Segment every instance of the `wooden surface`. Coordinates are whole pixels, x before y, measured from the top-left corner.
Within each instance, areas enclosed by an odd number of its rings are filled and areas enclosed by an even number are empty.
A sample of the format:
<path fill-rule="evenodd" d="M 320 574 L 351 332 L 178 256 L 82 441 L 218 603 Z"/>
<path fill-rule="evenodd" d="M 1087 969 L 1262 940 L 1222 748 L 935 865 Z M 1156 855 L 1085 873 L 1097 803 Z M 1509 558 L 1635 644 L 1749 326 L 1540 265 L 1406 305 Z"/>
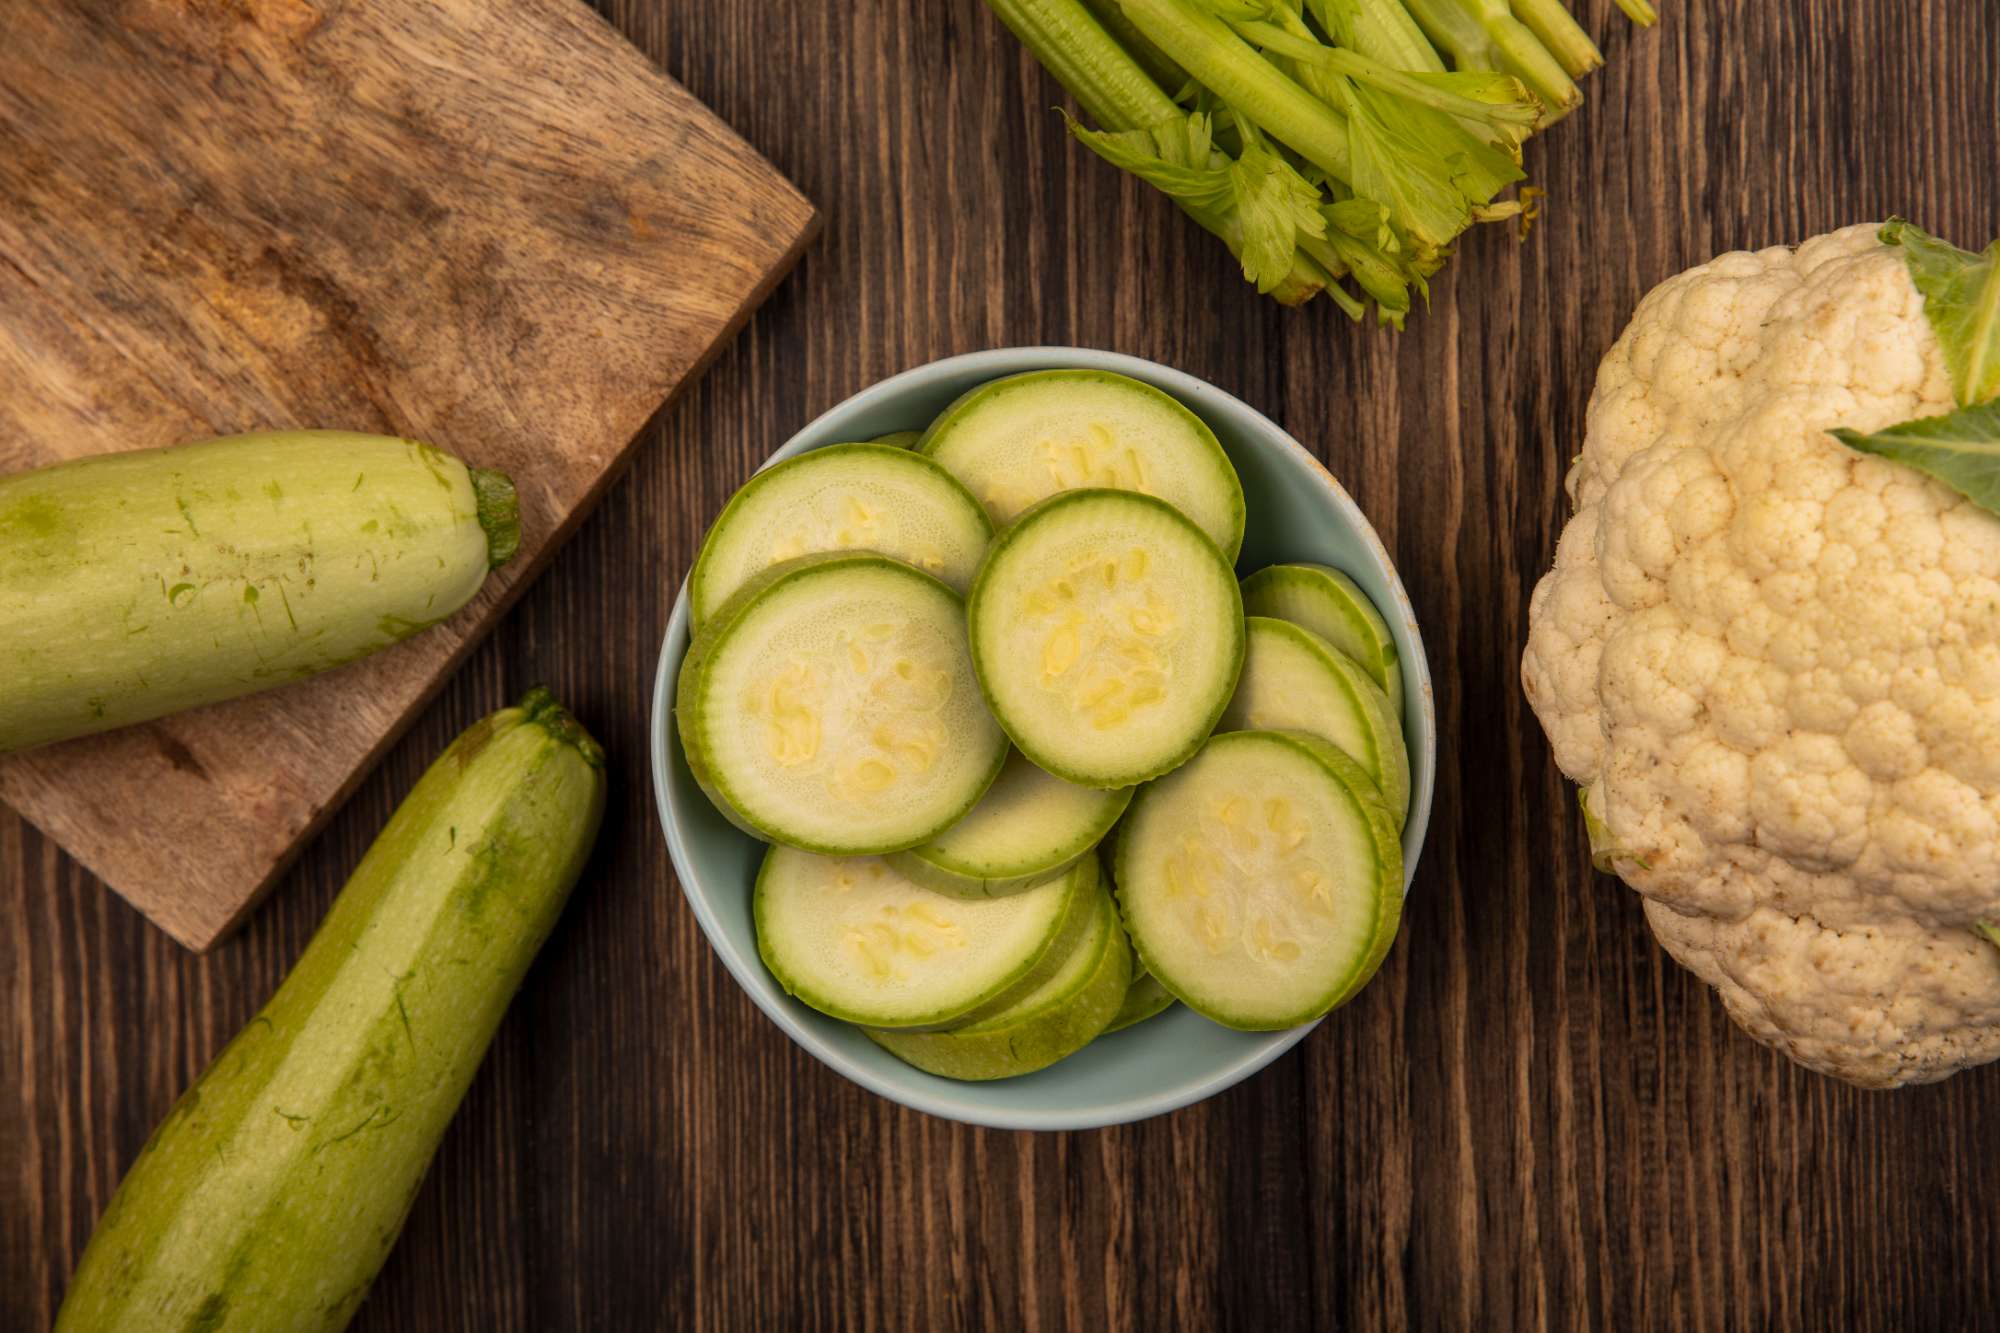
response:
<path fill-rule="evenodd" d="M 22 822 L 0 822 L 0 1325 L 40 1327 L 117 1178 L 176 1094 L 274 986 L 398 796 L 457 728 L 545 679 L 605 738 L 617 787 L 597 860 L 515 1005 L 357 1328 L 371 1330 L 1404 1328 L 1969 1329 L 2000 1320 L 2000 1067 L 1897 1094 L 1864 1094 L 1801 1072 L 1735 1032 L 1710 994 L 1650 942 L 1635 894 L 1590 874 L 1577 816 L 1516 682 L 1530 585 L 1550 559 L 1593 367 L 1646 287 L 1723 248 L 1779 242 L 1896 210 L 1973 244 L 2000 227 L 2000 15 L 1987 3 L 1672 0 L 1658 30 L 1634 35 L 1605 0 L 1579 6 L 1609 55 L 1583 110 L 1530 150 L 1551 207 L 1525 247 L 1495 232 L 1470 241 L 1403 338 L 1350 327 L 1331 307 L 1285 313 L 1245 292 L 1209 236 L 1063 139 L 1054 90 L 973 0 L 842 5 L 611 1 L 614 23 L 774 160 L 826 212 L 826 234 L 697 386 L 661 419 L 635 468 L 237 937 L 205 959 L 184 954 Z M 646 776 L 645 718 L 656 644 L 703 523 L 758 459 L 812 415 L 881 375 L 940 354 L 1033 341 L 1088 343 L 1165 359 L 1247 398 L 1323 453 L 1394 549 L 1426 633 L 1446 744 L 1433 823 L 1400 940 L 1375 984 L 1274 1067 L 1209 1103 L 1129 1128 L 1056 1137 L 973 1131 L 900 1110 L 845 1083 L 791 1045 L 737 989 L 707 947 L 670 874 Z"/>
<path fill-rule="evenodd" d="M 187 946 L 204 949 L 237 922 L 588 510 L 662 400 L 698 368 L 791 262 L 814 223 L 811 206 L 744 142 L 587 9 L 568 0 L 236 0 L 0 0 L 0 473 L 80 456 L 271 427 L 322 426 L 414 436 L 512 476 L 521 494 L 523 549 L 457 617 L 405 644 L 305 686 L 0 761 L 0 795 Z"/>

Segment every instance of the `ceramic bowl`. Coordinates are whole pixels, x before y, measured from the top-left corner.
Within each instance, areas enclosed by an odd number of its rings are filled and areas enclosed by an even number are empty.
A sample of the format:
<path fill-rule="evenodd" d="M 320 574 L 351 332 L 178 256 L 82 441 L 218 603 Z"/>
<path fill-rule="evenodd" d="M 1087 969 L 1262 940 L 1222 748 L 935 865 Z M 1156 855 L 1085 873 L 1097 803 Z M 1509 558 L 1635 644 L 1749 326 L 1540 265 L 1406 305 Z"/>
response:
<path fill-rule="evenodd" d="M 905 1065 L 866 1039 L 857 1028 L 814 1012 L 785 993 L 760 962 L 750 910 L 751 889 L 764 846 L 727 823 L 697 786 L 687 768 L 672 710 L 679 668 L 689 640 L 689 603 L 684 581 L 669 621 L 657 674 L 651 723 L 651 759 L 658 808 L 677 875 L 703 931 L 727 968 L 765 1013 L 796 1042 L 842 1075 L 900 1104 L 961 1121 L 1008 1129 L 1083 1129 L 1133 1121 L 1189 1105 L 1245 1079 L 1303 1039 L 1310 1025 L 1271 1034 L 1227 1030 L 1178 1005 L 1162 1015 L 1105 1038 L 1048 1069 L 1011 1079 L 976 1084 L 943 1079 Z M 1411 758 L 1412 802 L 1403 838 L 1407 888 L 1426 834 L 1435 770 L 1435 713 L 1427 662 L 1411 604 L 1374 529 L 1344 489 L 1310 453 L 1272 421 L 1232 396 L 1184 373 L 1138 358 L 1087 349 L 1030 346 L 951 357 L 903 372 L 848 398 L 796 433 L 765 466 L 820 446 L 920 428 L 957 396 L 984 381 L 1019 372 L 1056 368 L 1092 368 L 1118 372 L 1154 385 L 1179 399 L 1211 426 L 1241 476 L 1249 518 L 1238 573 L 1286 560 L 1325 563 L 1349 572 L 1381 608 L 1396 638 L 1407 700 L 1403 722 Z"/>

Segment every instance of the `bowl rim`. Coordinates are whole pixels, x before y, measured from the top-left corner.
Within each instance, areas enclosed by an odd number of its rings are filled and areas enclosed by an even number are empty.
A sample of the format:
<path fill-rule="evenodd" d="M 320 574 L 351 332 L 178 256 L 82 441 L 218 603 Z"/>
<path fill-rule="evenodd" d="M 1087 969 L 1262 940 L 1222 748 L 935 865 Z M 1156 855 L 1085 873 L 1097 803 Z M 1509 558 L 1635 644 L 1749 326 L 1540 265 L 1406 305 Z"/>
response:
<path fill-rule="evenodd" d="M 796 1016 L 758 958 L 741 953 L 695 885 L 699 879 L 669 797 L 676 786 L 666 730 L 680 663 L 669 647 L 689 630 L 688 583 L 684 573 L 661 643 L 648 726 L 648 748 L 655 805 L 678 883 L 708 943 L 755 1005 L 799 1046 L 841 1076 L 899 1105 L 963 1123 L 1008 1130 L 1083 1130 L 1133 1122 L 1190 1106 L 1252 1076 L 1298 1044 L 1325 1019 L 1269 1034 L 1237 1058 L 1195 1080 L 1088 1108 L 997 1110 L 976 1097 L 977 1084 L 964 1084 L 966 1091 L 933 1091 L 898 1083 L 854 1062 Z M 1409 693 L 1418 704 L 1419 744 L 1425 759 L 1404 828 L 1406 899 L 1426 839 L 1435 785 L 1437 716 L 1428 659 L 1410 600 L 1385 546 L 1361 508 L 1320 460 L 1269 417 L 1239 398 L 1193 375 L 1145 358 L 1081 346 L 1035 345 L 963 353 L 915 365 L 863 388 L 815 416 L 760 463 L 757 472 L 818 445 L 807 445 L 828 423 L 895 399 L 940 378 L 974 372 L 985 380 L 1030 370 L 1082 368 L 1115 371 L 1154 384 L 1191 406 L 1220 405 L 1245 415 L 1267 440 L 1309 466 L 1386 577 L 1411 651 L 1399 653 Z"/>

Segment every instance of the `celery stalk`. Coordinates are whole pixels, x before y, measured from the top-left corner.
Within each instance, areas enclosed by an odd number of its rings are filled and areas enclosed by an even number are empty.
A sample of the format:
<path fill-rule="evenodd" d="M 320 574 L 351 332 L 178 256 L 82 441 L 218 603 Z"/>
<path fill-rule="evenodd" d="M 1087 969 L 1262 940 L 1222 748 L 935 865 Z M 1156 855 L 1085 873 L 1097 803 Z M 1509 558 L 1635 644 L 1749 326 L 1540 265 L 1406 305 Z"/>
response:
<path fill-rule="evenodd" d="M 1109 132 L 1150 131 L 1158 126 L 1186 120 L 1186 115 L 1077 0 L 988 0 L 988 6 L 1097 123 Z M 1295 255 L 1288 275 L 1268 285 L 1260 281 L 1259 287 L 1286 305 L 1299 305 L 1330 285 L 1332 277 L 1306 255 Z M 1241 219 L 1224 208 L 1176 196 L 1175 203 L 1195 221 L 1223 241 L 1241 261 L 1247 236 Z"/>
<path fill-rule="evenodd" d="M 1362 138 L 1378 139 L 1377 149 L 1405 165 L 1401 175 L 1450 180 L 1464 196 L 1453 202 L 1457 225 L 1432 240 L 1441 244 L 1465 225 L 1464 205 L 1488 206 L 1499 189 L 1521 178 L 1519 147 L 1536 125 L 1541 109 L 1518 81 L 1508 76 L 1483 73 L 1404 72 L 1384 65 L 1345 47 L 1324 45 L 1300 15 L 1280 9 L 1278 25 L 1257 18 L 1230 21 L 1240 36 L 1271 55 L 1290 62 L 1292 71 L 1312 93 L 1348 112 L 1350 129 L 1350 158 L 1358 162 Z M 1348 106 L 1351 99 L 1367 106 L 1369 114 L 1358 116 Z"/>
<path fill-rule="evenodd" d="M 1462 71 L 1499 69 L 1499 56 L 1490 38 L 1476 18 L 1455 0 L 1401 0 L 1407 10 L 1437 49 L 1448 58 L 1453 68 Z"/>
<path fill-rule="evenodd" d="M 1561 0 L 1510 0 L 1514 16 L 1525 25 L 1557 60 L 1573 79 L 1603 66 L 1603 57 L 1599 48 L 1576 22 Z"/>
<path fill-rule="evenodd" d="M 1350 167 L 1346 117 L 1314 96 L 1256 52 L 1219 19 L 1186 0 L 1120 0 L 1125 13 L 1142 32 L 1223 103 L 1328 174 L 1346 180 Z"/>
<path fill-rule="evenodd" d="M 1542 126 L 1547 126 L 1581 104 L 1582 94 L 1560 63 L 1508 9 L 1507 0 L 1403 0 L 1407 8 L 1432 41 L 1449 53 L 1457 70 L 1504 70 L 1521 79 L 1547 109 Z"/>
<path fill-rule="evenodd" d="M 1329 69 L 1413 103 L 1439 111 L 1463 122 L 1471 122 L 1483 139 L 1518 147 L 1534 126 L 1538 109 L 1532 101 L 1494 102 L 1480 100 L 1454 91 L 1449 81 L 1454 75 L 1413 75 L 1387 67 L 1345 48 L 1321 48 L 1317 58 Z M 1520 97 L 1526 99 L 1526 89 L 1521 88 Z"/>
<path fill-rule="evenodd" d="M 1378 251 L 1363 245 L 1337 229 L 1329 228 L 1326 236 L 1301 242 L 1302 246 L 1328 266 L 1344 269 L 1376 304 L 1378 323 L 1400 330 L 1411 307 L 1408 277 Z M 1349 311 L 1354 318 L 1360 318 L 1362 311 L 1358 308 Z"/>
<path fill-rule="evenodd" d="M 1343 47 L 1325 45 L 1300 13 L 1281 3 L 1260 8 L 1251 0 L 1198 0 L 1226 19 L 1237 34 L 1280 64 L 1310 92 L 1343 113 L 1347 119 L 1350 169 L 1345 181 L 1358 194 L 1387 205 L 1394 223 L 1420 247 L 1441 249 L 1476 220 L 1491 219 L 1496 192 L 1521 178 L 1518 147 L 1535 125 L 1541 110 L 1516 79 L 1480 73 L 1408 73 L 1390 68 Z M 1512 90 L 1511 97 L 1493 101 L 1495 78 Z"/>
<path fill-rule="evenodd" d="M 1187 74 L 1153 44 L 1125 17 L 1116 0 L 1083 0 L 1083 4 L 1113 38 L 1171 98 L 1190 83 Z"/>
<path fill-rule="evenodd" d="M 1634 22 L 1643 27 L 1651 26 L 1658 21 L 1658 13 L 1648 0 L 1614 0 L 1620 9 Z"/>
<path fill-rule="evenodd" d="M 991 9 L 1095 122 L 1109 130 L 1143 129 L 1182 111 L 1077 0 L 988 0 Z"/>
<path fill-rule="evenodd" d="M 1445 73 L 1445 64 L 1400 0 L 1305 0 L 1306 8 L 1335 45 L 1346 47 L 1389 68 L 1406 71 Z"/>
<path fill-rule="evenodd" d="M 1291 305 L 1323 291 L 1356 319 L 1371 299 L 1381 322 L 1398 326 L 1469 225 L 1533 215 L 1533 188 L 1503 201 L 1499 191 L 1524 179 L 1520 150 L 1525 137 L 1581 104 L 1574 78 L 1602 64 L 1602 53 L 1559 0 L 987 0 L 988 5 L 1074 98 L 1098 128 L 1068 119 L 1072 134 L 1099 156 L 1155 187 L 1226 243 L 1256 287 Z M 1652 0 L 1615 0 L 1638 23 L 1653 21 Z"/>

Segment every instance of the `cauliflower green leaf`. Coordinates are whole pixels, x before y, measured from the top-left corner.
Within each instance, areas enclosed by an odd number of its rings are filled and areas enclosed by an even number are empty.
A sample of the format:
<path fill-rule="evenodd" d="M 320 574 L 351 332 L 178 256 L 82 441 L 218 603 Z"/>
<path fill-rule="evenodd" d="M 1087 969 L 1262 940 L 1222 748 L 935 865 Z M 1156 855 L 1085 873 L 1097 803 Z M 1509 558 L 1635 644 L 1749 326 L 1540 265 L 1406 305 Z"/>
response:
<path fill-rule="evenodd" d="M 1840 427 L 1829 432 L 1848 447 L 1910 466 L 1949 486 L 1989 512 L 2000 514 L 2000 400 L 1899 424 L 1871 434 Z"/>
<path fill-rule="evenodd" d="M 1898 218 L 1883 225 L 1878 238 L 1885 244 L 1902 248 L 1912 281 L 1924 297 L 1926 316 L 1941 343 L 1952 374 L 1955 396 L 1962 407 L 1980 404 L 2000 396 L 2000 239 L 1993 240 L 1981 253 L 1966 252 Z"/>
<path fill-rule="evenodd" d="M 1594 812 L 1590 804 L 1588 788 L 1580 786 L 1577 791 L 1578 803 L 1582 813 L 1590 846 L 1593 869 L 1601 873 L 1616 873 L 1616 861 L 1629 860 L 1643 870 L 1651 871 L 1652 867 L 1646 856 L 1615 845 L 1609 826 Z"/>
<path fill-rule="evenodd" d="M 2000 514 L 2000 238 L 1978 254 L 1960 249 L 1903 220 L 1894 218 L 1877 232 L 1882 244 L 1901 248 L 1912 282 L 1923 296 L 1925 315 L 1944 353 L 1960 409 L 1866 433 L 1844 427 L 1829 431 L 1846 446 L 1910 466 L 1954 489 L 1990 513 Z"/>

